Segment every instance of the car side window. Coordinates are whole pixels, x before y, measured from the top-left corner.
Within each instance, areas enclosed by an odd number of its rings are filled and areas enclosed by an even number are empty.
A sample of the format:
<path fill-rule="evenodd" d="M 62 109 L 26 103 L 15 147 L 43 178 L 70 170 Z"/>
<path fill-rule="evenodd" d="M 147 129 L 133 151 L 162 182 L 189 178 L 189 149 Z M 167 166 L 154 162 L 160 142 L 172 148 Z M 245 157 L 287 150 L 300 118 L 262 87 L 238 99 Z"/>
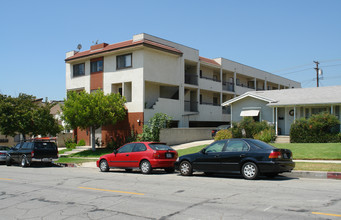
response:
<path fill-rule="evenodd" d="M 224 146 L 226 142 L 227 141 L 218 141 L 211 144 L 211 145 L 206 148 L 205 152 L 208 153 L 222 152 Z"/>
<path fill-rule="evenodd" d="M 27 142 L 26 142 L 22 145 L 22 149 L 30 149 L 31 145 L 31 143 Z"/>
<path fill-rule="evenodd" d="M 18 150 L 20 148 L 21 144 L 20 142 L 19 144 L 17 144 L 14 148 Z"/>
<path fill-rule="evenodd" d="M 241 140 L 230 140 L 227 145 L 226 150 L 225 148 L 225 152 L 237 152 L 248 151 L 249 149 L 248 145 L 243 141 Z"/>
<path fill-rule="evenodd" d="M 127 144 L 123 146 L 119 149 L 118 150 L 117 154 L 118 153 L 128 153 L 132 152 L 133 149 L 135 144 Z"/>
<path fill-rule="evenodd" d="M 137 143 L 136 145 L 135 143 L 135 146 L 133 150 L 133 152 L 140 152 L 148 150 L 147 149 L 145 145 L 141 143 Z"/>

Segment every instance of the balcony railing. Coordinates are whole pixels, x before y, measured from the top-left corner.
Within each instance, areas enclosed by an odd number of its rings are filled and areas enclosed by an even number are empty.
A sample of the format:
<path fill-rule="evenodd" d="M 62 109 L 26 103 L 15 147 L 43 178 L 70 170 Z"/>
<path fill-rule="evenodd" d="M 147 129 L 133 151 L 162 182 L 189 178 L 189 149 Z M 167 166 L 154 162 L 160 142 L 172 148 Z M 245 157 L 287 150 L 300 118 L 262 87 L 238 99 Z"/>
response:
<path fill-rule="evenodd" d="M 188 112 L 198 112 L 198 102 L 189 101 L 185 101 L 185 111 Z"/>
<path fill-rule="evenodd" d="M 222 86 L 223 90 L 228 91 L 234 92 L 234 84 L 229 82 L 223 82 L 223 88 Z"/>
<path fill-rule="evenodd" d="M 222 109 L 222 114 L 231 114 L 231 107 L 229 106 L 223 106 Z"/>
<path fill-rule="evenodd" d="M 200 102 L 201 105 L 207 105 L 216 106 L 220 106 L 220 104 L 218 103 L 214 103 L 204 102 Z"/>
<path fill-rule="evenodd" d="M 217 82 L 221 82 L 221 80 L 219 79 L 212 78 L 204 76 L 200 76 L 200 78 L 213 81 Z"/>
<path fill-rule="evenodd" d="M 194 85 L 198 85 L 198 77 L 197 75 L 189 74 L 185 74 L 185 83 L 188 84 Z"/>
<path fill-rule="evenodd" d="M 253 86 L 245 85 L 242 83 L 238 83 L 235 85 L 242 87 L 253 89 L 255 89 L 255 87 Z"/>

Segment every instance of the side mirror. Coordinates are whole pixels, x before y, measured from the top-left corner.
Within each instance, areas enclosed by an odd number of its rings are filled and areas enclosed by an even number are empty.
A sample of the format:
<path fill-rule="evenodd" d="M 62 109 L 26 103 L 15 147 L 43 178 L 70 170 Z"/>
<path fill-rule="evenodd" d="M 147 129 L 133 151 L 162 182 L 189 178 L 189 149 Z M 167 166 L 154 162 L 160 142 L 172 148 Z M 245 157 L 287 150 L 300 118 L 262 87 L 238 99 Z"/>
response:
<path fill-rule="evenodd" d="M 205 148 L 201 150 L 201 153 L 204 154 L 206 153 L 206 149 Z"/>
<path fill-rule="evenodd" d="M 116 154 L 117 154 L 117 149 L 114 149 L 113 153 Z"/>

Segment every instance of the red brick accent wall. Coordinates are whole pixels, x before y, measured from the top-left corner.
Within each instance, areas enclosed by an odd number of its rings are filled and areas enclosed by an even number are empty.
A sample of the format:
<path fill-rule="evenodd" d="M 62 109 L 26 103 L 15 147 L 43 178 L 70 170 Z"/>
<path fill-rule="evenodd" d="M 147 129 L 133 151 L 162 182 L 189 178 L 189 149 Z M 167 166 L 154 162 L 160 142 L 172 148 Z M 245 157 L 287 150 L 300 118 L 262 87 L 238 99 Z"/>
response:
<path fill-rule="evenodd" d="M 78 127 L 74 134 L 75 135 L 77 135 L 77 142 L 78 144 L 79 140 L 83 139 L 86 143 L 87 146 L 90 146 L 91 145 L 90 136 L 91 138 L 91 133 L 89 128 L 85 130 L 82 130 L 79 128 Z"/>
<path fill-rule="evenodd" d="M 90 74 L 90 91 L 92 90 L 103 89 L 103 71 L 97 71 L 99 72 L 94 72 Z M 93 62 L 103 60 L 103 57 L 98 58 L 92 59 L 89 61 Z M 103 69 L 104 67 L 104 61 L 103 63 Z"/>
<path fill-rule="evenodd" d="M 124 143 L 126 137 L 130 136 L 132 131 L 136 134 L 141 134 L 143 130 L 143 126 L 144 116 L 143 112 L 139 112 L 137 113 L 127 113 L 127 115 L 125 119 L 119 122 L 115 125 L 113 126 L 111 125 L 102 127 L 102 140 L 104 144 L 105 145 L 113 139 L 117 142 L 121 142 Z M 137 121 L 139 120 L 140 122 Z"/>

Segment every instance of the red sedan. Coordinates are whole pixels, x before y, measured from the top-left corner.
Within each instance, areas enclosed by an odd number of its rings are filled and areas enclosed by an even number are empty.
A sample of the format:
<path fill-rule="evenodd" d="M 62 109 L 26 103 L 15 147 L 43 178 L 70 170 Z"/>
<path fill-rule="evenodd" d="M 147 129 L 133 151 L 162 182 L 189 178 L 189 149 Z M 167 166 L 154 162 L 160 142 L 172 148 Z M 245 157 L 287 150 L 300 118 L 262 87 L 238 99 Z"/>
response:
<path fill-rule="evenodd" d="M 127 170 L 125 171 L 131 171 L 132 169 L 139 168 L 143 174 L 151 173 L 152 169 L 159 168 L 164 169 L 167 173 L 171 173 L 175 171 L 174 164 L 178 156 L 178 152 L 163 143 L 147 142 L 134 142 L 132 143 L 128 143 L 116 150 L 112 153 L 101 156 L 97 162 L 97 167 L 99 167 L 101 172 L 107 172 L 111 168 L 122 168 Z"/>

